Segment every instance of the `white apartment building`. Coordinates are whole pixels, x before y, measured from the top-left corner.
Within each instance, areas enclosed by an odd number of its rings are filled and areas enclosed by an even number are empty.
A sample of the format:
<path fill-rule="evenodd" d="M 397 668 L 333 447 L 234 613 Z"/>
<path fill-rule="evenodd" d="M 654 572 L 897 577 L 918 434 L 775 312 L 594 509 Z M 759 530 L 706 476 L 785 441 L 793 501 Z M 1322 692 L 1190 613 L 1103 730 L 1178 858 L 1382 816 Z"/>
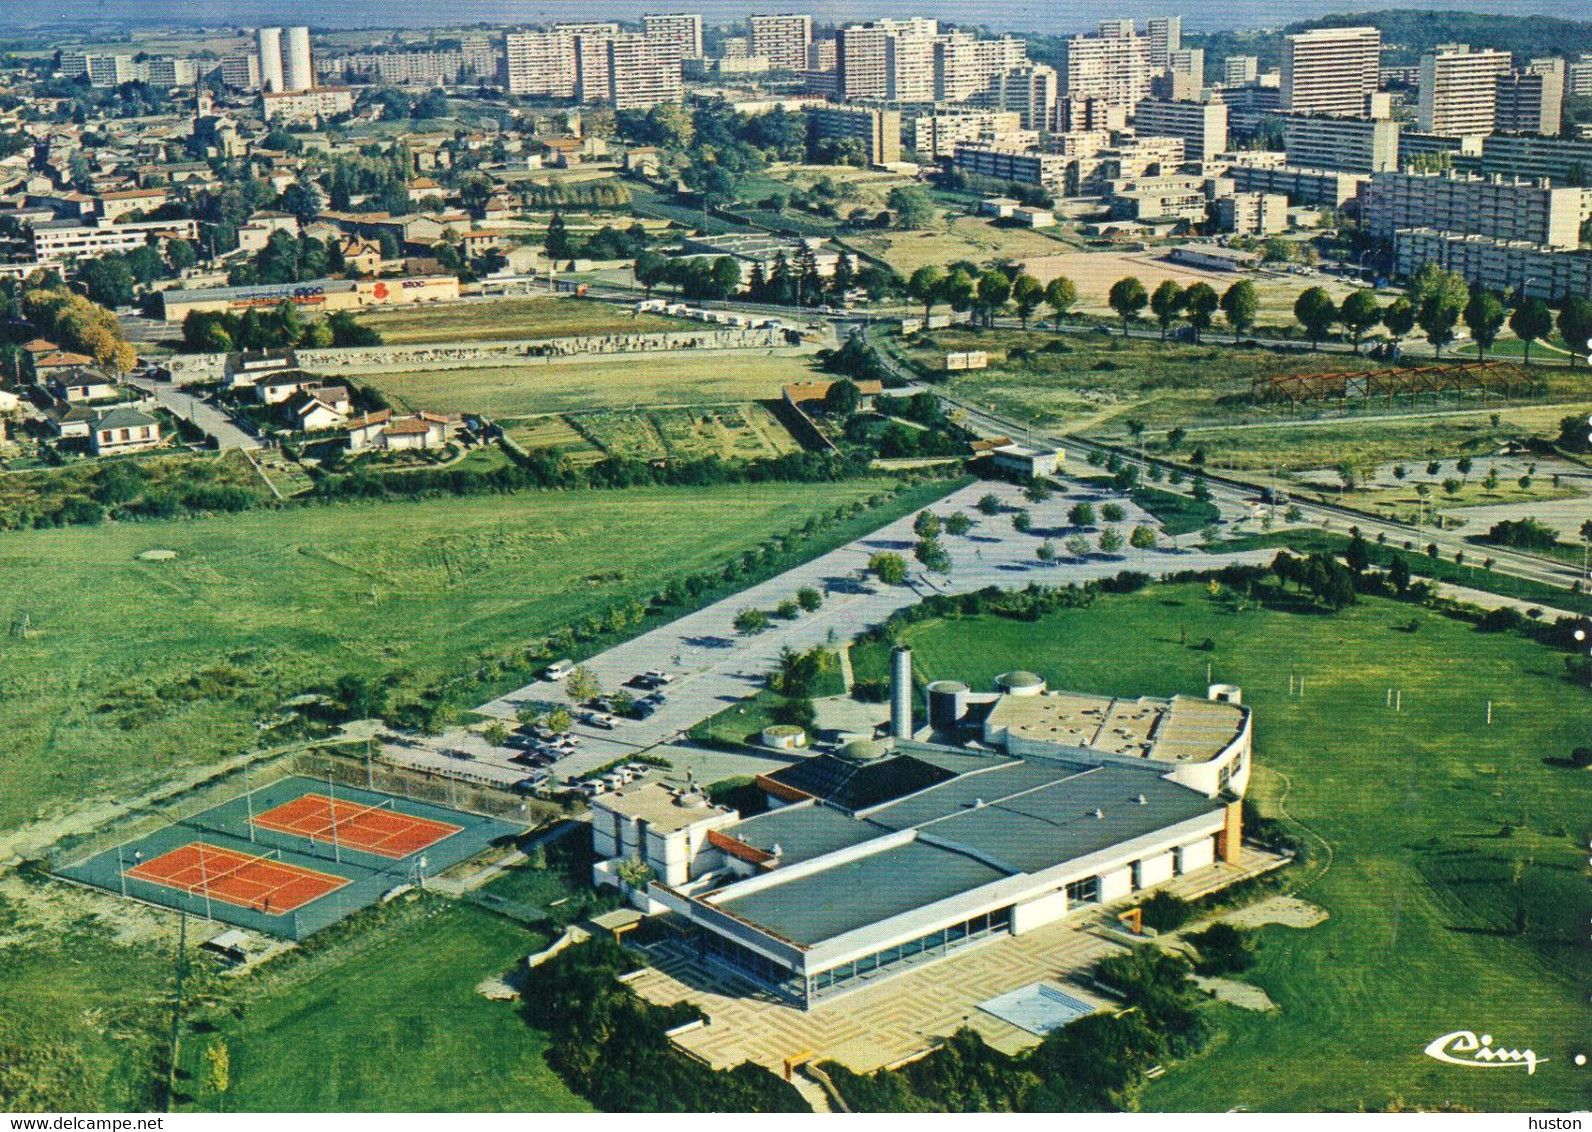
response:
<path fill-rule="evenodd" d="M 1228 148 L 1228 107 L 1220 101 L 1199 102 L 1146 99 L 1137 104 L 1133 118 L 1135 127 L 1140 134 L 1183 139 L 1186 161 L 1204 161 Z"/>
<path fill-rule="evenodd" d="M 1526 71 L 1499 75 L 1496 81 L 1496 105 L 1494 129 L 1499 132 L 1539 134 L 1549 136 L 1557 135 L 1561 127 L 1565 77 L 1564 61 L 1559 59 L 1533 61 Z"/>
<path fill-rule="evenodd" d="M 1146 29 L 1149 42 L 1149 63 L 1155 70 L 1164 70 L 1171 67 L 1171 55 L 1181 50 L 1181 16 L 1176 16 L 1151 17 L 1147 22 Z"/>
<path fill-rule="evenodd" d="M 40 264 L 55 264 L 71 259 L 130 252 L 147 245 L 152 237 L 158 240 L 173 239 L 198 240 L 197 222 L 192 219 L 89 224 L 70 222 L 37 225 L 31 230 L 34 261 Z"/>
<path fill-rule="evenodd" d="M 1369 175 L 1299 167 L 1234 164 L 1227 172 L 1237 192 L 1264 192 L 1284 195 L 1292 204 L 1340 208 L 1355 199 L 1361 185 L 1369 181 Z"/>
<path fill-rule="evenodd" d="M 603 41 L 606 53 L 605 72 L 607 88 L 602 97 L 616 110 L 648 109 L 659 104 L 682 101 L 683 97 L 681 62 L 674 44 L 655 41 L 643 35 L 620 35 Z M 593 100 L 583 82 L 582 94 L 588 101 Z"/>
<path fill-rule="evenodd" d="M 812 19 L 809 14 L 781 14 L 750 15 L 750 55 L 766 57 L 772 69 L 786 71 L 799 71 L 806 67 L 808 46 L 812 43 Z"/>
<path fill-rule="evenodd" d="M 1459 272 L 1472 284 L 1503 293 L 1522 291 L 1527 295 L 1552 301 L 1571 296 L 1583 297 L 1592 292 L 1592 253 L 1584 250 L 1560 250 L 1523 240 L 1501 240 L 1479 235 L 1465 235 L 1424 227 L 1399 230 L 1395 236 L 1395 273 L 1408 276 L 1422 265 L 1431 262 L 1445 269 Z"/>
<path fill-rule="evenodd" d="M 934 92 L 937 99 L 955 102 L 966 101 L 985 89 L 996 77 L 1025 65 L 1028 60 L 1026 42 L 1009 37 L 981 39 L 959 32 L 937 38 L 934 42 Z"/>
<path fill-rule="evenodd" d="M 1284 232 L 1288 226 L 1288 198 L 1281 194 L 1246 192 L 1219 197 L 1214 201 L 1214 211 L 1218 227 L 1223 231 L 1241 235 L 1264 236 Z"/>
<path fill-rule="evenodd" d="M 985 87 L 968 101 L 986 108 L 1019 112 L 1024 129 L 1045 130 L 1052 129 L 1059 95 L 1059 76 L 1057 71 L 1048 65 L 1028 63 L 992 77 Z"/>
<path fill-rule="evenodd" d="M 1060 154 L 1052 154 L 985 144 L 960 143 L 955 146 L 954 161 L 956 167 L 967 173 L 1020 184 L 1038 185 L 1058 194 L 1066 191 L 1069 171 L 1075 163 L 1075 158 Z"/>
<path fill-rule="evenodd" d="M 1400 123 L 1391 119 L 1353 118 L 1325 115 L 1279 114 L 1288 161 L 1293 165 L 1311 168 L 1370 173 L 1398 169 L 1400 156 Z"/>
<path fill-rule="evenodd" d="M 620 34 L 619 24 L 611 22 L 558 24 L 551 28 L 507 33 L 504 40 L 504 81 L 510 93 L 558 99 L 577 98 L 580 72 L 577 61 L 578 39 L 591 40 L 589 65 L 595 90 L 593 100 L 604 98 L 607 93 L 606 76 L 599 77 L 595 72 L 606 67 L 606 53 L 597 49 L 603 41 Z"/>
<path fill-rule="evenodd" d="M 314 68 L 308 27 L 300 26 L 286 28 L 282 40 L 282 62 L 284 90 L 292 92 L 310 90 L 314 85 Z"/>
<path fill-rule="evenodd" d="M 1369 97 L 1378 90 L 1381 34 L 1375 27 L 1316 29 L 1286 37 L 1281 67 L 1280 109 L 1301 113 L 1322 113 L 1354 116 L 1364 114 Z"/>
<path fill-rule="evenodd" d="M 256 53 L 244 53 L 224 57 L 221 63 L 221 79 L 226 85 L 236 90 L 254 90 L 259 88 L 261 84 L 260 58 Z"/>
<path fill-rule="evenodd" d="M 1230 55 L 1224 60 L 1223 83 L 1228 86 L 1239 86 L 1252 84 L 1257 81 L 1259 72 L 1259 58 L 1251 55 Z"/>
<path fill-rule="evenodd" d="M 1492 134 L 1480 141 L 1481 166 L 1483 173 L 1549 179 L 1558 184 L 1566 183 L 1573 171 L 1585 175 L 1592 172 L 1592 141 L 1584 140 Z"/>
<path fill-rule="evenodd" d="M 1397 231 L 1409 228 L 1431 228 L 1437 231 L 1485 236 L 1501 240 L 1522 240 L 1560 250 L 1578 247 L 1583 194 L 1576 188 L 1552 188 L 1540 181 L 1506 180 L 1500 176 L 1460 176 L 1416 173 L 1390 172 L 1375 174 L 1359 193 L 1361 217 L 1368 232 L 1377 238 L 1392 239 Z"/>
<path fill-rule="evenodd" d="M 282 29 L 278 27 L 258 28 L 257 35 L 257 45 L 261 83 L 265 91 L 272 93 L 284 91 L 284 68 L 282 50 Z"/>
<path fill-rule="evenodd" d="M 1510 73 L 1512 60 L 1508 52 L 1492 50 L 1473 50 L 1467 45 L 1449 43 L 1422 57 L 1419 70 L 1419 99 L 1417 111 L 1417 127 L 1421 132 L 1449 136 L 1490 133 L 1495 122 L 1498 79 Z"/>
<path fill-rule="evenodd" d="M 1150 62 L 1149 37 L 1135 35 L 1132 20 L 1103 21 L 1097 36 L 1076 36 L 1063 41 L 1062 93 L 1069 98 L 1094 98 L 1131 108 L 1150 94 L 1150 83 L 1154 72 Z"/>
<path fill-rule="evenodd" d="M 261 94 L 262 114 L 266 121 L 312 122 L 352 111 L 355 100 L 354 91 L 346 86 L 316 88 L 299 91 L 266 92 Z"/>
<path fill-rule="evenodd" d="M 696 13 L 674 13 L 670 14 L 650 14 L 642 16 L 645 37 L 672 53 L 679 59 L 699 58 L 703 55 L 702 16 Z"/>
<path fill-rule="evenodd" d="M 1037 132 L 1024 129 L 1021 115 L 1016 111 L 958 109 L 920 116 L 912 121 L 913 136 L 912 146 L 918 153 L 931 158 L 954 157 L 956 144 L 962 142 L 1022 147 L 1037 144 Z"/>

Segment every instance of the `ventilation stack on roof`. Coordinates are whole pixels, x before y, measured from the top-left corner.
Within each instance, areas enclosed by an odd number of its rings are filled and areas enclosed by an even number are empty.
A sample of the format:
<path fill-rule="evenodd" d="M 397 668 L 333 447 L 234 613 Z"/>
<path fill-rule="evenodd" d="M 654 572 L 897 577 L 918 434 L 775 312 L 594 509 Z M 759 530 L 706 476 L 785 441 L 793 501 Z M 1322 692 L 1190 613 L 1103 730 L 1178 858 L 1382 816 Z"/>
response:
<path fill-rule="evenodd" d="M 899 741 L 912 739 L 912 651 L 904 646 L 898 646 L 891 653 L 891 700 L 890 733 L 892 738 Z"/>

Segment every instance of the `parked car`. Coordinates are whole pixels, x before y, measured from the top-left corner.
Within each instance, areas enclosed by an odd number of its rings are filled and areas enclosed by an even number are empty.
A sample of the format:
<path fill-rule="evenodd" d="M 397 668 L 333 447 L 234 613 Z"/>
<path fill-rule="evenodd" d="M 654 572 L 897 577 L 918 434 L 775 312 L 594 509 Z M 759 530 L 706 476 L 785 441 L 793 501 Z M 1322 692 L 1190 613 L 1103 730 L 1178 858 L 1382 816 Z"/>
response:
<path fill-rule="evenodd" d="M 652 680 L 657 684 L 662 685 L 670 683 L 674 678 L 673 676 L 660 670 L 649 670 L 642 675 Z"/>
<path fill-rule="evenodd" d="M 585 721 L 588 725 L 605 730 L 612 730 L 615 725 L 615 717 L 609 714 L 593 712 L 586 716 Z"/>

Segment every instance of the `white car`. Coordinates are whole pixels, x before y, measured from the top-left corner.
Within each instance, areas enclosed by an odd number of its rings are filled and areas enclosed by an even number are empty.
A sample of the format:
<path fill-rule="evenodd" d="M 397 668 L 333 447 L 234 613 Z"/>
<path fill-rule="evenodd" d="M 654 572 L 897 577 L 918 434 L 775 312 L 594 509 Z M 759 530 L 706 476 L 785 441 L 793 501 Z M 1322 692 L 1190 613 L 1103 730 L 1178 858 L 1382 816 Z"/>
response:
<path fill-rule="evenodd" d="M 651 679 L 660 684 L 666 684 L 672 682 L 674 676 L 659 670 L 649 670 L 642 675 Z"/>
<path fill-rule="evenodd" d="M 617 722 L 614 716 L 606 713 L 591 713 L 586 716 L 585 722 L 590 726 L 605 730 L 612 730 Z"/>

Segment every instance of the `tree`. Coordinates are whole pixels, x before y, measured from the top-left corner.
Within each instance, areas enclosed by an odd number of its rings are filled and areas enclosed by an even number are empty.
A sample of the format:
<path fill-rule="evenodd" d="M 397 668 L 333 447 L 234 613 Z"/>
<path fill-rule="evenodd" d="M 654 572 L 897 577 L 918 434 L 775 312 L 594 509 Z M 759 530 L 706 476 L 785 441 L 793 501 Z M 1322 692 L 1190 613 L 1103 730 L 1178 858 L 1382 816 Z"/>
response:
<path fill-rule="evenodd" d="M 732 621 L 733 627 L 739 632 L 746 635 L 754 635 L 763 631 L 769 627 L 771 620 L 768 613 L 764 610 L 753 608 L 744 608 L 736 613 Z"/>
<path fill-rule="evenodd" d="M 1338 316 L 1337 308 L 1324 288 L 1318 286 L 1306 289 L 1298 297 L 1294 305 L 1294 313 L 1312 344 L 1312 350 L 1318 348 L 1320 341 L 1327 337 Z"/>
<path fill-rule="evenodd" d="M 534 727 L 542 721 L 543 715 L 542 711 L 533 704 L 522 704 L 516 711 L 515 716 L 517 724 L 521 727 L 526 728 Z"/>
<path fill-rule="evenodd" d="M 646 296 L 650 298 L 653 290 L 658 285 L 667 281 L 672 261 L 667 257 L 653 250 L 645 250 L 636 256 L 634 264 L 635 281 L 644 287 Z"/>
<path fill-rule="evenodd" d="M 824 410 L 828 414 L 845 418 L 855 413 L 861 405 L 861 395 L 859 387 L 847 378 L 831 383 L 824 399 Z"/>
<path fill-rule="evenodd" d="M 1069 525 L 1080 527 L 1093 525 L 1096 519 L 1095 510 L 1092 503 L 1085 501 L 1080 501 L 1069 508 L 1067 515 Z"/>
<path fill-rule="evenodd" d="M 1194 333 L 1194 342 L 1201 342 L 1203 332 L 1213 324 L 1215 313 L 1219 307 L 1220 300 L 1214 289 L 1204 282 L 1196 282 L 1184 292 L 1183 301 L 1187 319 Z"/>
<path fill-rule="evenodd" d="M 988 493 L 981 497 L 976 505 L 981 514 L 992 516 L 998 514 L 1002 508 L 999 497 L 992 493 Z"/>
<path fill-rule="evenodd" d="M 921 538 L 932 538 L 937 536 L 941 529 L 941 519 L 931 511 L 925 510 L 918 513 L 915 517 L 913 527 L 914 533 Z"/>
<path fill-rule="evenodd" d="M 1461 475 L 1462 479 L 1462 483 L 1468 483 L 1468 476 L 1474 467 L 1473 460 L 1468 456 L 1462 456 L 1456 462 L 1456 469 Z"/>
<path fill-rule="evenodd" d="M 1028 509 L 1017 509 L 1012 516 L 1013 529 L 1020 533 L 1026 533 L 1032 529 L 1032 517 Z"/>
<path fill-rule="evenodd" d="M 1045 299 L 1045 287 L 1031 275 L 1025 273 L 1020 275 L 1011 284 L 1011 296 L 1019 316 L 1022 328 L 1026 330 L 1029 318 Z"/>
<path fill-rule="evenodd" d="M 926 569 L 939 573 L 948 573 L 950 568 L 950 558 L 937 536 L 927 536 L 920 539 L 915 546 L 914 554 L 917 559 Z"/>
<path fill-rule="evenodd" d="M 1129 536 L 1129 543 L 1132 547 L 1141 551 L 1152 549 L 1157 545 L 1158 539 L 1157 533 L 1153 527 L 1145 524 L 1135 525 Z"/>
<path fill-rule="evenodd" d="M 868 559 L 867 569 L 885 585 L 898 585 L 905 581 L 907 570 L 906 561 L 897 553 L 885 551 L 876 553 Z"/>
<path fill-rule="evenodd" d="M 1090 548 L 1089 540 L 1081 534 L 1075 534 L 1065 539 L 1063 544 L 1071 558 L 1082 560 L 1088 556 Z"/>
<path fill-rule="evenodd" d="M 1509 319 L 1510 330 L 1524 343 L 1524 362 L 1529 366 L 1531 345 L 1534 341 L 1548 337 L 1553 329 L 1553 312 L 1545 302 L 1538 298 L 1527 298 L 1517 307 Z"/>
<path fill-rule="evenodd" d="M 1100 512 L 1102 520 L 1109 523 L 1121 522 L 1126 516 L 1125 509 L 1118 503 L 1107 503 L 1101 506 Z"/>
<path fill-rule="evenodd" d="M 550 221 L 544 238 L 543 245 L 548 257 L 554 260 L 567 260 L 572 255 L 572 245 L 562 213 L 555 211 Z"/>
<path fill-rule="evenodd" d="M 974 304 L 977 282 L 973 276 L 964 270 L 957 269 L 946 279 L 943 290 L 943 298 L 953 311 L 960 313 L 970 310 Z"/>
<path fill-rule="evenodd" d="M 1483 357 L 1486 350 L 1491 348 L 1508 315 L 1508 311 L 1499 297 L 1491 291 L 1474 288 L 1463 313 L 1465 323 L 1477 345 L 1478 358 Z"/>
<path fill-rule="evenodd" d="M 855 266 L 849 254 L 843 250 L 837 258 L 834 270 L 829 281 L 830 290 L 837 300 L 843 302 L 853 286 L 856 277 Z"/>
<path fill-rule="evenodd" d="M 1569 298 L 1563 303 L 1557 321 L 1559 333 L 1571 353 L 1572 365 L 1578 353 L 1592 351 L 1592 317 L 1592 301 L 1581 298 Z"/>
<path fill-rule="evenodd" d="M 924 306 L 924 330 L 928 328 L 933 306 L 944 298 L 944 292 L 947 276 L 943 269 L 935 265 L 924 265 L 913 272 L 907 282 L 907 294 Z"/>
<path fill-rule="evenodd" d="M 1453 340 L 1455 329 L 1470 298 L 1469 288 L 1463 276 L 1456 272 L 1442 269 L 1428 262 L 1417 270 L 1411 278 L 1408 288 L 1409 297 L 1415 312 L 1415 320 L 1439 357 L 1443 347 Z"/>
<path fill-rule="evenodd" d="M 1338 312 L 1339 321 L 1349 330 L 1355 354 L 1359 353 L 1364 334 L 1381 322 L 1381 309 L 1374 291 L 1370 289 L 1360 289 L 1350 293 L 1343 301 Z"/>
<path fill-rule="evenodd" d="M 1151 296 L 1149 302 L 1160 328 L 1161 340 L 1165 341 L 1170 326 L 1176 319 L 1185 302 L 1183 290 L 1171 279 L 1161 281 Z"/>
<path fill-rule="evenodd" d="M 796 595 L 796 602 L 802 610 L 808 612 L 814 612 L 822 606 L 824 599 L 822 592 L 814 587 L 807 586 L 799 588 Z"/>
<path fill-rule="evenodd" d="M 1260 295 L 1253 281 L 1245 279 L 1235 283 L 1226 290 L 1221 299 L 1221 309 L 1233 329 L 1235 342 L 1244 334 L 1248 333 L 1253 327 L 1260 308 Z"/>
<path fill-rule="evenodd" d="M 1119 552 L 1124 544 L 1123 536 L 1115 528 L 1107 527 L 1100 532 L 1097 544 L 1101 552 L 1109 555 Z"/>
<path fill-rule="evenodd" d="M 566 691 L 572 701 L 582 703 L 599 698 L 604 694 L 601 681 L 589 667 L 583 664 L 577 666 L 570 674 L 566 681 Z"/>
<path fill-rule="evenodd" d="M 886 206 L 895 216 L 896 227 L 904 229 L 925 228 L 934 221 L 935 211 L 932 199 L 924 188 L 916 185 L 902 185 L 890 190 L 886 199 Z"/>
<path fill-rule="evenodd" d="M 1381 312 L 1383 323 L 1397 344 L 1414 329 L 1416 321 L 1415 308 L 1408 298 L 1400 296 Z"/>
<path fill-rule="evenodd" d="M 484 727 L 482 731 L 483 738 L 491 745 L 495 747 L 501 747 L 506 743 L 508 736 L 508 730 L 505 724 L 500 720 L 493 720 Z"/>
<path fill-rule="evenodd" d="M 1054 562 L 1058 556 L 1055 544 L 1046 539 L 1036 550 L 1036 556 L 1042 563 L 1049 564 Z"/>
<path fill-rule="evenodd" d="M 977 284 L 977 305 L 983 313 L 986 326 L 993 326 L 996 317 L 1011 297 L 1013 292 L 1012 281 L 1002 272 L 993 269 L 982 273 Z"/>
<path fill-rule="evenodd" d="M 964 512 L 957 511 L 946 517 L 944 524 L 945 532 L 951 535 L 959 537 L 964 536 L 971 530 L 973 524 L 971 519 Z"/>
<path fill-rule="evenodd" d="M 1128 276 L 1113 284 L 1108 294 L 1108 303 L 1115 313 L 1122 319 L 1124 336 L 1128 335 L 1129 325 L 1140 313 L 1148 302 L 1148 296 L 1142 283 L 1136 277 Z"/>
<path fill-rule="evenodd" d="M 1058 276 L 1045 286 L 1045 302 L 1055 314 L 1055 328 L 1059 333 L 1063 319 L 1077 300 L 1077 292 L 1075 284 L 1066 277 Z"/>
<path fill-rule="evenodd" d="M 1024 497 L 1028 502 L 1036 504 L 1044 502 L 1052 497 L 1054 491 L 1049 484 L 1042 479 L 1036 478 L 1024 488 Z"/>

